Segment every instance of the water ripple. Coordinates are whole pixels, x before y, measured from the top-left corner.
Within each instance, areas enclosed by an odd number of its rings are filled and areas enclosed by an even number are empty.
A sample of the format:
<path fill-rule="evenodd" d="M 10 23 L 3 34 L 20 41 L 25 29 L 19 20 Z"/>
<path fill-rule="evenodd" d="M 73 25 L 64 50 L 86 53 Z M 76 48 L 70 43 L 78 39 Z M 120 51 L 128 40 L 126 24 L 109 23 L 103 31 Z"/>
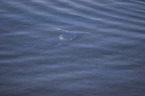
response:
<path fill-rule="evenodd" d="M 145 2 L 142 0 L 0 0 L 0 66 L 0 90 L 0 96 L 11 96 L 15 95 L 24 96 L 48 96 L 49 94 L 52 96 L 97 96 L 124 96 L 125 93 L 128 96 L 144 96 L 145 82 L 144 74 L 145 62 L 144 58 L 145 56 L 145 17 Z"/>

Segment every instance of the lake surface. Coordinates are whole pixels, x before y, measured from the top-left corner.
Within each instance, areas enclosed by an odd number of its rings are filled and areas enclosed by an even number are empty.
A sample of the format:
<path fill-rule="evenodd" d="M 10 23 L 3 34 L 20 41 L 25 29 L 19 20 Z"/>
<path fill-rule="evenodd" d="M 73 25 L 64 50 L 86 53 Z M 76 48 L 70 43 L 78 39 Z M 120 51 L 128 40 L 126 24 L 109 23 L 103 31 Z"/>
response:
<path fill-rule="evenodd" d="M 145 96 L 145 0 L 0 0 L 0 96 Z"/>

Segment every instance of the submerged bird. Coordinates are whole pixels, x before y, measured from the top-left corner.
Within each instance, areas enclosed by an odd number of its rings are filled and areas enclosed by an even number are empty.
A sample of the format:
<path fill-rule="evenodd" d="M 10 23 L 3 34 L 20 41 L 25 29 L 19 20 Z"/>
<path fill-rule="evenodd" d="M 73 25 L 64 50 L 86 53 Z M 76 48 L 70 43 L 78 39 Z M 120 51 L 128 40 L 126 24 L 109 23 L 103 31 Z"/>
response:
<path fill-rule="evenodd" d="M 75 40 L 81 35 L 78 35 L 84 33 L 82 34 L 86 33 L 89 34 L 89 32 L 74 32 L 65 30 L 58 28 L 55 29 L 63 32 L 60 36 L 59 34 L 59 39 L 61 42 L 55 46 L 59 46 L 65 43 L 67 43 L 73 40 Z"/>

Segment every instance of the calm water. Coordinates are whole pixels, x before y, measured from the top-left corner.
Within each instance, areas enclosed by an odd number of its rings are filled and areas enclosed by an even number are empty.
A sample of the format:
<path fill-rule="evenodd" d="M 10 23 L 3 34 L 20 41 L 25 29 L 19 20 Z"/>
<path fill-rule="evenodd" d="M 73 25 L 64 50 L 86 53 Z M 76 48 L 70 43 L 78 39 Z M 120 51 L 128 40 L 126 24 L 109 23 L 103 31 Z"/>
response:
<path fill-rule="evenodd" d="M 145 0 L 0 0 L 0 96 L 145 96 Z"/>

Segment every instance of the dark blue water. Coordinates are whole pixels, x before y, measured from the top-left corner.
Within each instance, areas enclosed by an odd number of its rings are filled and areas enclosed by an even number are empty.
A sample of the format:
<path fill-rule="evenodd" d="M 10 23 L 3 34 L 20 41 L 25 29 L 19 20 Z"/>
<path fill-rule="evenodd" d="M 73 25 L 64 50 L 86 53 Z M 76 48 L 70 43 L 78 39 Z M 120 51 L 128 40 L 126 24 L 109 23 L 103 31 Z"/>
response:
<path fill-rule="evenodd" d="M 145 96 L 145 0 L 0 0 L 0 96 Z"/>

